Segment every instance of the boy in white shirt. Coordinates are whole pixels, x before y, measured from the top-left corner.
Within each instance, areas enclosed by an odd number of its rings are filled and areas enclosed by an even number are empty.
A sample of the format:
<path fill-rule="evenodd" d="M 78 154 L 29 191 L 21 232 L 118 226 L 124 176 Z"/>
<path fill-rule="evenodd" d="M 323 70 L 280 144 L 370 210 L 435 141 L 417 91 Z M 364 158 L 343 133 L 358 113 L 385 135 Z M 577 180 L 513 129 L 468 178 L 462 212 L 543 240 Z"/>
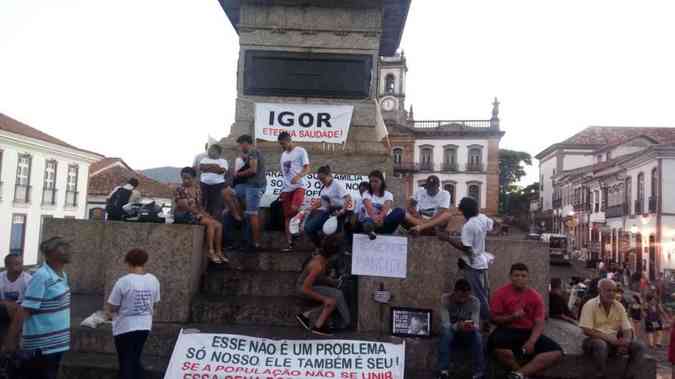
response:
<path fill-rule="evenodd" d="M 448 191 L 440 189 L 440 181 L 437 176 L 431 175 L 426 180 L 423 188 L 415 192 L 412 199 L 410 199 L 405 219 L 406 223 L 412 226 L 410 233 L 418 235 L 431 235 L 435 234 L 436 229 L 440 229 L 445 227 L 450 219 L 450 213 L 449 211 L 451 198 Z"/>
<path fill-rule="evenodd" d="M 23 260 L 21 255 L 17 254 L 7 254 L 4 260 L 6 271 L 0 273 L 0 328 L 7 330 L 7 329 L 16 315 L 17 308 L 21 303 L 23 299 L 25 291 L 31 278 L 31 275 L 23 271 Z M 2 347 L 4 340 L 0 340 L 0 347 Z M 0 336 L 3 336 L 7 333 L 0 333 Z"/>
<path fill-rule="evenodd" d="M 304 148 L 297 146 L 292 142 L 290 134 L 284 131 L 278 135 L 278 141 L 283 150 L 280 161 L 280 167 L 283 177 L 283 187 L 281 191 L 280 198 L 282 205 L 284 217 L 284 225 L 289 246 L 282 251 L 289 252 L 294 250 L 292 236 L 288 227 L 289 222 L 298 212 L 304 201 L 305 190 L 308 184 L 306 177 L 310 171 L 309 160 L 307 152 Z"/>
<path fill-rule="evenodd" d="M 105 306 L 105 310 L 109 318 L 113 319 L 113 334 L 119 362 L 120 378 L 143 378 L 143 368 L 141 362 L 141 356 L 145 342 L 152 327 L 152 320 L 155 304 L 160 301 L 160 284 L 157 278 L 152 274 L 146 273 L 144 267 L 148 259 L 148 254 L 142 249 L 132 249 L 125 255 L 125 262 L 128 266 L 128 274 L 119 279 L 115 284 Z"/>
<path fill-rule="evenodd" d="M 202 206 L 211 216 L 218 220 L 221 218 L 223 207 L 223 201 L 222 192 L 225 187 L 226 183 L 225 175 L 228 169 L 228 163 L 226 159 L 221 158 L 222 152 L 222 146 L 215 144 L 209 147 L 207 157 L 201 158 L 199 164 L 200 178 L 200 182 L 202 194 Z"/>

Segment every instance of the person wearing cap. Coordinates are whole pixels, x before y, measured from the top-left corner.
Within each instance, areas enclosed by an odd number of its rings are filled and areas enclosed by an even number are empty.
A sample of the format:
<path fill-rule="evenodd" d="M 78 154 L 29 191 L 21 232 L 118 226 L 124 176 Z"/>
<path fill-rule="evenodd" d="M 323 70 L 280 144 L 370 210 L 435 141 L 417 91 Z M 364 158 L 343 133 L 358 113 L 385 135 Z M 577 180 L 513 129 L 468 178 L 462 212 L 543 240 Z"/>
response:
<path fill-rule="evenodd" d="M 225 187 L 226 180 L 225 175 L 228 169 L 228 162 L 221 157 L 222 153 L 222 147 L 217 144 L 212 144 L 207 151 L 207 157 L 202 158 L 199 163 L 200 179 L 200 183 L 202 195 L 202 207 L 214 218 L 219 219 L 222 212 L 223 204 L 222 192 Z"/>
<path fill-rule="evenodd" d="M 450 219 L 450 213 L 449 211 L 451 198 L 449 192 L 440 188 L 440 181 L 437 176 L 432 175 L 427 178 L 423 187 L 415 192 L 409 202 L 405 220 L 407 224 L 411 226 L 409 230 L 412 234 L 421 235 L 434 235 L 437 229 L 442 228 L 447 224 Z"/>
<path fill-rule="evenodd" d="M 5 336 L 8 329 L 16 315 L 18 308 L 23 300 L 25 291 L 32 276 L 24 271 L 23 262 L 23 257 L 19 254 L 9 254 L 4 257 L 5 268 L 6 270 L 0 274 L 0 329 L 2 329 L 1 338 Z M 5 339 L 0 339 L 0 348 L 3 344 Z"/>
<path fill-rule="evenodd" d="M 343 216 L 347 213 L 348 205 L 352 201 L 351 196 L 342 183 L 335 180 L 332 175 L 330 167 L 327 165 L 318 168 L 318 176 L 319 180 L 322 184 L 319 194 L 319 199 L 313 202 L 311 212 L 305 222 L 304 231 L 318 250 L 321 246 L 321 232 L 325 223 L 332 216 L 338 216 L 338 230 L 340 230 L 340 226 Z"/>
<path fill-rule="evenodd" d="M 40 246 L 40 251 L 44 254 L 45 262 L 33 275 L 26 289 L 22 303 L 11 326 L 6 347 L 7 352 L 17 351 L 18 329 L 23 328 L 21 343 L 22 348 L 30 358 L 22 364 L 21 371 L 22 377 L 34 379 L 56 379 L 64 352 L 68 351 L 70 347 L 70 291 L 67 275 L 64 271 L 65 266 L 71 262 L 71 253 L 70 244 L 59 237 L 53 237 L 43 242 Z"/>
<path fill-rule="evenodd" d="M 480 302 L 472 293 L 470 283 L 464 278 L 457 280 L 452 294 L 443 296 L 441 311 L 442 328 L 439 349 L 439 368 L 440 372 L 439 379 L 449 379 L 449 365 L 451 358 L 458 350 L 468 349 L 472 359 L 473 379 L 483 379 L 485 372 L 485 362 L 482 339 L 479 329 Z"/>

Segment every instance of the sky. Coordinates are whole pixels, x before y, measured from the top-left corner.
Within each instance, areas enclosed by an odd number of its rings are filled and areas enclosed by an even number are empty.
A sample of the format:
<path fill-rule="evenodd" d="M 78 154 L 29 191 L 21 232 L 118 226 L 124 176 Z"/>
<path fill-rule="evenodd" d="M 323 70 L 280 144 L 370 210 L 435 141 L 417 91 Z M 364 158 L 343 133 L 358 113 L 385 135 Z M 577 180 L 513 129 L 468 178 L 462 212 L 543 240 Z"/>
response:
<path fill-rule="evenodd" d="M 499 97 L 501 126 L 506 133 L 500 147 L 528 152 L 533 155 L 590 125 L 635 126 L 674 126 L 675 52 L 673 47 L 675 3 L 671 1 L 579 0 L 558 1 L 524 0 L 413 0 L 401 45 L 408 60 L 407 105 L 413 104 L 416 119 L 489 119 L 493 97 Z M 121 157 L 135 169 L 190 164 L 193 156 L 200 151 L 209 134 L 218 138 L 226 136 L 234 116 L 238 39 L 217 0 L 117 0 L 1 0 L 0 5 L 0 111 L 77 146 L 109 156 Z M 523 181 L 524 185 L 537 179 L 536 160 Z"/>

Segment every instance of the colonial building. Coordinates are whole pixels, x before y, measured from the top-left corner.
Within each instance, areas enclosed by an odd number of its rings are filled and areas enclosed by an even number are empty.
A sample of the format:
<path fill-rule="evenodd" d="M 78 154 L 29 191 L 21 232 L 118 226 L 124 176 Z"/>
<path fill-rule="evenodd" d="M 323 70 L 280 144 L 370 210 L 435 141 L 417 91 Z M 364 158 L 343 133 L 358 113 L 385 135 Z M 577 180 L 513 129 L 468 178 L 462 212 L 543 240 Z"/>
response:
<path fill-rule="evenodd" d="M 393 56 L 380 58 L 379 100 L 383 116 L 388 130 L 395 175 L 404 177 L 405 196 L 409 196 L 420 186 L 429 175 L 434 174 L 440 178 L 443 188 L 450 192 L 452 204 L 456 205 L 461 197 L 470 196 L 477 200 L 485 213 L 496 214 L 498 207 L 499 180 L 498 165 L 499 142 L 504 133 L 500 129 L 498 113 L 499 104 L 496 98 L 493 104 L 492 118 L 483 120 L 415 120 L 412 107 L 407 112 L 405 106 L 405 88 L 407 67 L 404 53 Z"/>
<path fill-rule="evenodd" d="M 121 158 L 104 158 L 91 165 L 89 169 L 89 179 L 87 203 L 87 213 L 89 219 L 104 219 L 105 215 L 105 207 L 107 198 L 116 187 L 124 184 L 132 177 L 137 179 L 139 183 L 137 190 L 140 191 L 144 200 L 150 200 L 159 205 L 171 205 L 173 200 L 173 193 L 174 189 L 171 185 L 164 184 L 149 178 L 139 172 L 132 170 Z"/>
<path fill-rule="evenodd" d="M 560 144 L 555 144 L 536 156 L 540 161 L 540 179 L 542 183 L 541 213 L 550 227 L 550 231 L 568 234 L 572 238 L 574 247 L 586 252 L 588 259 L 629 264 L 632 270 L 645 271 L 653 280 L 659 272 L 675 270 L 675 210 L 675 200 L 663 195 L 675 191 L 675 182 L 664 173 L 675 172 L 675 128 L 638 128 L 590 127 Z"/>
<path fill-rule="evenodd" d="M 10 253 L 23 254 L 25 264 L 31 265 L 37 263 L 42 224 L 45 218 L 56 217 L 81 219 L 86 217 L 86 206 L 89 165 L 103 157 L 95 153 L 80 149 L 0 113 L 0 257 Z"/>

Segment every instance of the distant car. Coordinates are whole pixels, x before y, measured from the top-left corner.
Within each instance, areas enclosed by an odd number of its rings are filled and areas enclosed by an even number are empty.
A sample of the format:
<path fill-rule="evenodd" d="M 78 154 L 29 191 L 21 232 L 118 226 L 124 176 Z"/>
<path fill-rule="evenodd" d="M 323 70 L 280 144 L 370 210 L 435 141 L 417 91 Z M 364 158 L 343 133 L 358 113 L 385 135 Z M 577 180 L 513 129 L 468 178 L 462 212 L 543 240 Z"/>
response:
<path fill-rule="evenodd" d="M 526 241 L 527 240 L 539 240 L 541 239 L 541 235 L 537 233 L 530 233 L 525 236 Z"/>
<path fill-rule="evenodd" d="M 567 265 L 571 264 L 571 255 L 568 246 L 568 239 L 566 235 L 560 234 L 555 234 L 545 233 L 541 235 L 541 240 L 549 244 L 549 249 L 550 263 L 555 265 L 556 264 L 560 264 Z"/>

